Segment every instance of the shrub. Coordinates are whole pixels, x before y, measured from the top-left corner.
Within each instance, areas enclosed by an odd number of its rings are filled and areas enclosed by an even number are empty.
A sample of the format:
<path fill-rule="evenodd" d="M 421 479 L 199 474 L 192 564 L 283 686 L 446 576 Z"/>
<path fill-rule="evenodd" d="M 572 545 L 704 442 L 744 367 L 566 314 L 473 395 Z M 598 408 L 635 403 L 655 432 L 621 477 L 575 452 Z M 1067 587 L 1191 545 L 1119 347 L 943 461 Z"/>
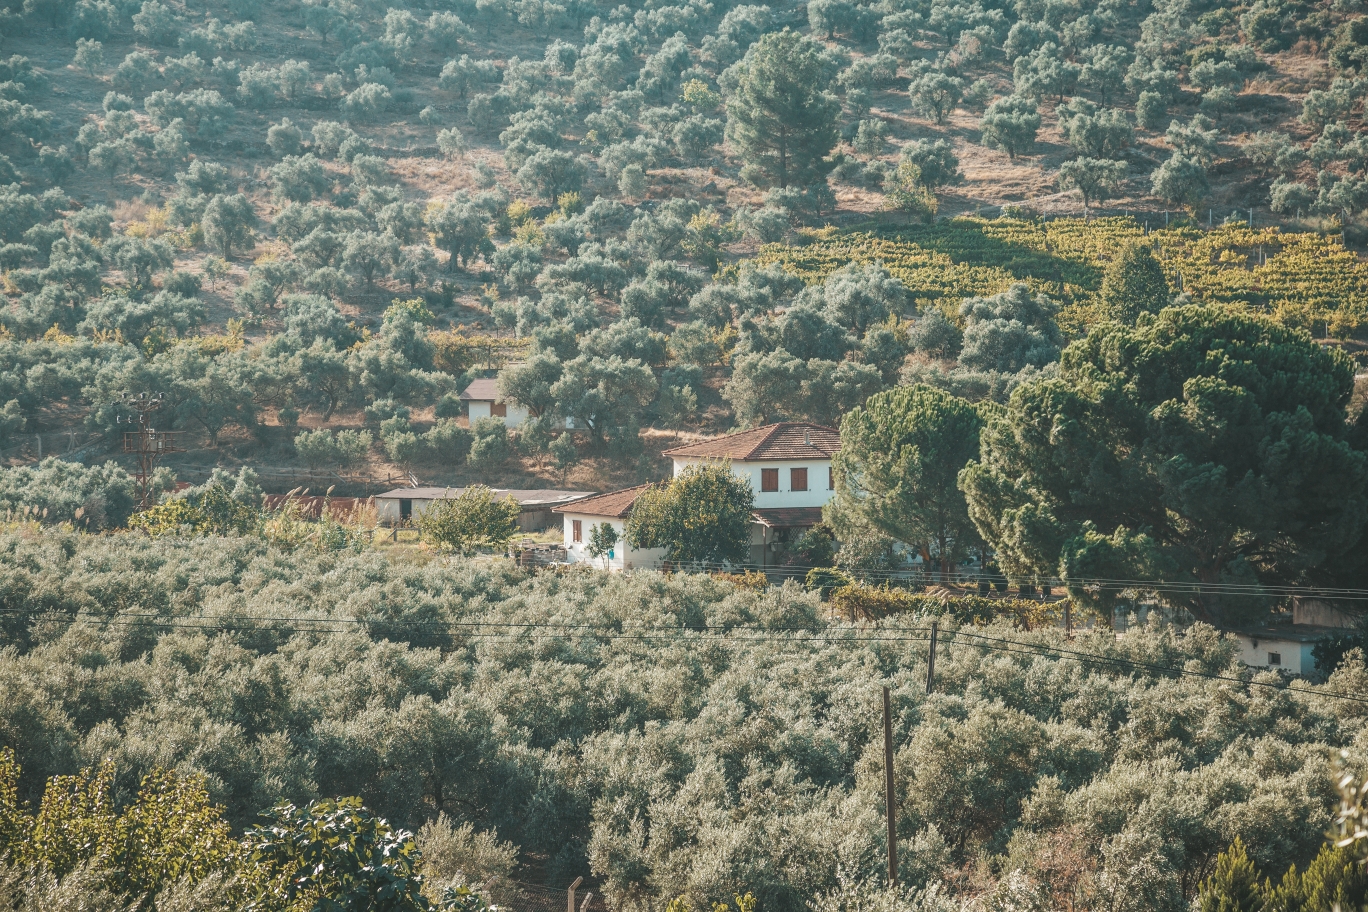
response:
<path fill-rule="evenodd" d="M 810 570 L 805 577 L 804 586 L 810 591 L 817 591 L 824 600 L 828 599 L 834 591 L 842 587 L 850 585 L 852 581 L 850 577 L 838 569 L 817 567 Z"/>
<path fill-rule="evenodd" d="M 754 592 L 762 592 L 770 585 L 766 574 L 760 571 L 744 570 L 740 573 L 714 572 L 709 574 L 712 578 L 729 583 L 739 589 Z"/>
<path fill-rule="evenodd" d="M 904 590 L 890 588 L 887 584 L 878 587 L 858 582 L 850 582 L 835 589 L 830 596 L 830 602 L 833 612 L 850 620 L 876 620 L 912 610 L 915 604 L 912 595 Z"/>
<path fill-rule="evenodd" d="M 441 550 L 450 550 L 460 554 L 466 554 L 480 547 L 499 549 L 504 548 L 516 532 L 520 507 L 510 496 L 498 500 L 489 488 L 477 485 L 466 488 L 459 496 L 442 498 L 432 502 L 415 520 L 425 540 Z"/>
<path fill-rule="evenodd" d="M 45 523 L 69 522 L 83 529 L 98 531 L 123 525 L 137 505 L 134 481 L 123 469 L 112 462 L 90 467 L 50 457 L 37 465 L 0 469 L 0 510 L 12 518 L 30 516 Z"/>

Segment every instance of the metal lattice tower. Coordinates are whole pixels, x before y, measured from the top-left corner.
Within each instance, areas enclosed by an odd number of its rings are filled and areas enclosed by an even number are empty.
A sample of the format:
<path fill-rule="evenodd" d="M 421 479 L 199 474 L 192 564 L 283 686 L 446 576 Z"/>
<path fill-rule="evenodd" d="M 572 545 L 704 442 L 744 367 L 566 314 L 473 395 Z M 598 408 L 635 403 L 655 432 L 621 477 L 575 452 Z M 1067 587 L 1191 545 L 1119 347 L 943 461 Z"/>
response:
<path fill-rule="evenodd" d="M 151 424 L 152 414 L 162 406 L 165 400 L 165 393 L 149 394 L 145 392 L 136 395 L 125 393 L 121 403 L 135 414 L 125 416 L 121 415 L 116 419 L 119 424 L 136 425 L 136 430 L 124 431 L 123 452 L 138 456 L 138 470 L 135 477 L 138 490 L 140 509 L 147 509 L 150 503 L 152 477 L 158 462 L 166 454 L 184 451 L 178 444 L 178 432 L 157 431 Z"/>

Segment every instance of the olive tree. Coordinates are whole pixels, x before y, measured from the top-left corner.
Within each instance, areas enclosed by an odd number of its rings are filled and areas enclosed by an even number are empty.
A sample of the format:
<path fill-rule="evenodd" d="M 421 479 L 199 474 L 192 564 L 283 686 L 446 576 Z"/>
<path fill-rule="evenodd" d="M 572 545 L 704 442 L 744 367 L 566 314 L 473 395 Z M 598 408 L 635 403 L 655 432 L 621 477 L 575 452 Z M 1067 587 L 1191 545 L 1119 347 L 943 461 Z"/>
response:
<path fill-rule="evenodd" d="M 201 225 L 207 241 L 219 249 L 225 259 L 231 259 L 234 248 L 241 248 L 251 242 L 252 230 L 258 220 L 255 212 L 245 195 L 239 194 L 219 194 L 212 197 L 205 206 L 201 220 Z"/>

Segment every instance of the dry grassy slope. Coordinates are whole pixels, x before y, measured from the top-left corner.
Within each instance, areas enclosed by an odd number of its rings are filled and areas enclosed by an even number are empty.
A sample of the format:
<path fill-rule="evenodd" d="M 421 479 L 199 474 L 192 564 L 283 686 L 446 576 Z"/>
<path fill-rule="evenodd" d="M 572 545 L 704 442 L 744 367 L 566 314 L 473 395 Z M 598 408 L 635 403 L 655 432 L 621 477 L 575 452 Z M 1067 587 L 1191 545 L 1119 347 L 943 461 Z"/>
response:
<path fill-rule="evenodd" d="M 1028 204 L 1045 214 L 1074 215 L 1084 212 L 1078 192 L 1061 192 L 1056 177 L 1058 166 L 1076 155 L 1066 143 L 1049 100 L 1041 105 L 1042 125 L 1033 154 L 1012 160 L 1006 153 L 981 146 L 980 111 L 958 107 L 942 126 L 911 113 L 905 92 L 886 92 L 876 98 L 875 113 L 891 123 L 890 137 L 896 144 L 921 139 L 951 139 L 960 159 L 964 182 L 940 192 L 940 215 L 959 215 L 1005 204 Z M 1279 221 L 1267 208 L 1267 176 L 1253 172 L 1239 147 L 1259 131 L 1281 130 L 1297 140 L 1310 141 L 1316 134 L 1299 120 L 1303 98 L 1310 89 L 1327 87 L 1333 77 L 1326 62 L 1301 45 L 1288 52 L 1260 57 L 1271 69 L 1251 80 L 1239 97 L 1239 108 L 1221 118 L 1221 159 L 1211 176 L 1211 205 L 1220 211 L 1255 206 L 1261 219 Z M 1107 202 L 1102 212 L 1162 212 L 1171 207 L 1149 194 L 1149 173 L 1172 153 L 1161 132 L 1136 129 L 1136 143 L 1126 156 L 1131 167 L 1126 194 Z M 878 194 L 848 192 L 837 194 L 843 204 L 859 211 L 874 211 L 882 201 Z M 987 68 L 1000 93 L 1011 93 L 1011 68 L 1001 59 Z M 1183 105 L 1176 105 L 1169 113 L 1184 121 L 1197 112 L 1198 95 L 1188 91 Z M 1309 165 L 1302 177 L 1314 183 L 1315 172 Z M 896 161 L 896 147 L 883 157 L 890 162 Z"/>

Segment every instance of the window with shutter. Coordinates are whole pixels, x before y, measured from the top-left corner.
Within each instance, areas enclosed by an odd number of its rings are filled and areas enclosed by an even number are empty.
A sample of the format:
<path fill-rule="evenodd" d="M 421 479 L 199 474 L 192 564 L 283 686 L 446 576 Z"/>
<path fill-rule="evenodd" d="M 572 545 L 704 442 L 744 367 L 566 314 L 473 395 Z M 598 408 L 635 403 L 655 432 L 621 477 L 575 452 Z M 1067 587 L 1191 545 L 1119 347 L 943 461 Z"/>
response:
<path fill-rule="evenodd" d="M 495 417 L 507 417 L 507 405 L 503 402 L 496 402 L 491 404 L 491 415 Z"/>
<path fill-rule="evenodd" d="M 834 469 L 830 467 L 828 469 L 828 490 L 835 490 L 834 481 Z"/>
<path fill-rule="evenodd" d="M 791 476 L 791 480 L 790 491 L 808 491 L 808 468 L 791 468 L 790 472 Z"/>
<path fill-rule="evenodd" d="M 582 543 L 582 520 L 572 520 L 572 542 L 577 543 Z"/>
<path fill-rule="evenodd" d="M 778 469 L 761 469 L 761 492 L 777 492 L 779 489 L 778 481 L 779 473 Z"/>

